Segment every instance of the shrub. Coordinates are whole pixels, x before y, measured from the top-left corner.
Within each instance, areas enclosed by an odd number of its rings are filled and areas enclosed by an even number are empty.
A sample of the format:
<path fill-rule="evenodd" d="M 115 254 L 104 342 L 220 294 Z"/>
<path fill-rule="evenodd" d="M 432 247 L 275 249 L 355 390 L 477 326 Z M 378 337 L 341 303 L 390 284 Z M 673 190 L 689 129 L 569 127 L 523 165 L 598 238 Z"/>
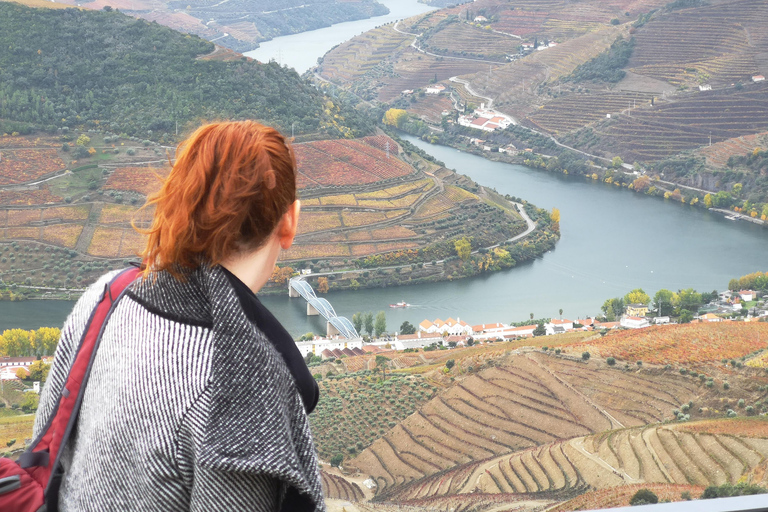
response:
<path fill-rule="evenodd" d="M 658 503 L 658 496 L 654 493 L 648 489 L 640 489 L 633 495 L 629 502 L 631 506 L 635 506 L 649 504 L 654 504 Z"/>
<path fill-rule="evenodd" d="M 738 407 L 743 408 L 745 404 L 745 400 L 742 398 L 743 399 L 739 399 L 737 403 Z"/>
<path fill-rule="evenodd" d="M 584 361 L 590 360 L 588 359 L 592 356 L 591 355 L 588 351 L 584 351 L 581 356 Z"/>
<path fill-rule="evenodd" d="M 707 487 L 701 497 L 701 499 L 708 499 L 737 496 L 752 495 L 768 493 L 768 488 L 762 487 L 757 485 L 744 483 L 739 483 L 735 485 L 725 484 L 718 486 L 713 486 Z"/>
<path fill-rule="evenodd" d="M 729 390 L 730 388 L 730 386 L 728 382 L 726 381 L 724 382 L 723 383 L 723 389 L 725 390 Z"/>
<path fill-rule="evenodd" d="M 616 361 L 614 357 L 609 357 L 606 359 L 606 363 L 610 366 L 614 366 L 616 363 Z"/>

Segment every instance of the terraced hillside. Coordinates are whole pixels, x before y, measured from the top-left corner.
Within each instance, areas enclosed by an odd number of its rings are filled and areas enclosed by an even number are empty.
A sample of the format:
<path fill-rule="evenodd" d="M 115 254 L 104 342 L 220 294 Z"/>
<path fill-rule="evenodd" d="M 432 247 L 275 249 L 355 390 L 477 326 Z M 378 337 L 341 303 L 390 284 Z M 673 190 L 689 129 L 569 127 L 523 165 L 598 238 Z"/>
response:
<path fill-rule="evenodd" d="M 537 353 L 513 356 L 466 378 L 429 401 L 419 411 L 400 423 L 351 462 L 361 473 L 372 476 L 378 484 L 378 493 L 389 496 L 393 489 L 434 474 L 442 474 L 453 467 L 591 433 L 661 421 L 674 408 L 696 396 L 701 385 L 672 372 L 661 375 L 627 374 L 560 358 L 547 357 Z"/>
<path fill-rule="evenodd" d="M 606 120 L 585 131 L 578 132 L 572 139 L 566 139 L 580 146 L 597 137 L 599 147 L 608 155 L 618 154 L 626 161 L 638 161 L 643 162 L 659 160 L 709 144 L 710 138 L 715 143 L 749 134 L 765 132 L 765 117 L 768 112 L 768 86 L 764 84 L 752 84 L 739 88 L 732 88 L 686 95 L 674 101 L 658 103 L 653 107 L 646 106 L 616 119 Z"/>
<path fill-rule="evenodd" d="M 651 426 L 617 430 L 547 444 L 526 450 L 457 467 L 451 471 L 420 480 L 388 494 L 386 499 L 403 503 L 422 498 L 475 493 L 491 494 L 544 493 L 550 497 L 558 494 L 579 493 L 587 489 L 602 489 L 641 484 L 670 484 L 700 488 L 712 485 L 734 484 L 757 471 L 759 475 L 753 482 L 760 483 L 766 478 L 761 470 L 768 455 L 768 424 L 765 419 L 736 420 L 737 426 L 729 433 L 707 433 L 707 422 L 688 425 Z M 746 436 L 739 430 L 745 422 L 753 427 Z"/>
<path fill-rule="evenodd" d="M 380 263 L 418 263 L 420 251 L 427 250 L 421 259 L 442 259 L 452 254 L 451 239 L 471 233 L 479 247 L 509 239 L 527 228 L 514 205 L 468 180 L 419 157 L 405 154 L 396 141 L 383 134 L 356 139 L 328 140 L 294 144 L 299 174 L 297 180 L 303 202 L 302 220 L 296 242 L 282 257 L 285 262 L 327 259 L 354 259 L 385 255 Z M 149 194 L 158 189 L 168 171 L 165 155 L 172 148 L 163 148 L 144 142 L 91 132 L 89 137 L 84 134 L 48 136 L 8 136 L 0 138 L 0 241 L 30 244 L 83 259 L 63 265 L 15 255 L 0 260 L 0 271 L 10 283 L 65 288 L 84 286 L 102 270 L 102 261 L 121 266 L 124 258 L 134 258 L 144 247 L 144 238 L 131 226 L 147 227 L 152 217 L 152 209 L 140 209 Z M 73 153 L 85 149 L 73 141 L 85 135 L 90 156 L 72 160 Z M 443 271 L 436 265 L 425 276 Z M 379 266 L 369 260 L 367 267 Z M 70 151 L 68 140 L 76 147 Z"/>

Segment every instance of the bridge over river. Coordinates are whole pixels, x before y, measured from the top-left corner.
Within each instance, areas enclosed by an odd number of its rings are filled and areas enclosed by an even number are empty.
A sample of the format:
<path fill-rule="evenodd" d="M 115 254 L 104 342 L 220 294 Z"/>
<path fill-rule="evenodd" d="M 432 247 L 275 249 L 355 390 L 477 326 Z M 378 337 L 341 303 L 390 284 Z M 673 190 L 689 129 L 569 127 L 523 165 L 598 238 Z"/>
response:
<path fill-rule="evenodd" d="M 350 320 L 345 317 L 337 316 L 333 307 L 327 299 L 317 297 L 311 285 L 305 281 L 301 276 L 289 279 L 289 297 L 293 298 L 301 296 L 307 301 L 307 316 L 322 315 L 327 321 L 327 336 L 330 337 L 336 335 L 351 339 L 360 337 Z"/>

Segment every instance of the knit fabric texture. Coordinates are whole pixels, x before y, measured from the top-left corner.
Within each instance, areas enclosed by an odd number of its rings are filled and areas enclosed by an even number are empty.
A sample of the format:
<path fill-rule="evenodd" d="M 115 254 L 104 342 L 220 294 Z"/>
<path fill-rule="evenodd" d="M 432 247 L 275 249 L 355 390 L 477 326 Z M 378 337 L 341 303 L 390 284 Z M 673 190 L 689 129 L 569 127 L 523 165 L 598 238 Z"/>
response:
<path fill-rule="evenodd" d="M 76 429 L 61 457 L 65 472 L 58 504 L 63 511 L 135 510 L 140 511 L 263 511 L 277 511 L 289 487 L 308 497 L 317 512 L 325 510 L 316 455 L 305 409 L 291 374 L 272 344 L 246 317 L 222 268 L 202 266 L 179 280 L 162 271 L 132 285 L 114 311 L 104 329 L 85 392 Z M 66 321 L 35 419 L 35 437 L 45 424 L 60 394 L 84 328 L 105 286 L 116 273 L 107 274 L 85 292 Z"/>

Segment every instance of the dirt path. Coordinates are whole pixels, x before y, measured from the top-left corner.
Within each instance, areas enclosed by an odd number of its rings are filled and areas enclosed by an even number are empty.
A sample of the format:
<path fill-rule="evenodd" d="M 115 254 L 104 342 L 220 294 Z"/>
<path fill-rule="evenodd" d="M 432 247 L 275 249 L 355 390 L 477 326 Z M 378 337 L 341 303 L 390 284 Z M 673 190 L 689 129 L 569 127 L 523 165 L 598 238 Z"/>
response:
<path fill-rule="evenodd" d="M 548 373 L 562 384 L 580 397 L 588 404 L 598 411 L 610 421 L 611 425 L 611 429 L 618 427 L 619 428 L 625 428 L 624 425 L 605 410 L 601 408 L 588 397 L 576 389 L 569 383 L 557 375 L 551 370 L 543 365 L 527 353 L 526 358 L 532 361 L 542 369 Z"/>
<path fill-rule="evenodd" d="M 586 450 L 583 445 L 584 441 L 584 438 L 577 438 L 570 441 L 569 444 L 575 449 L 588 458 L 602 467 L 609 470 L 614 474 L 621 477 L 628 483 L 634 483 L 642 481 L 640 480 L 636 480 L 622 470 L 618 470 L 609 464 L 603 459 Z"/>
<path fill-rule="evenodd" d="M 674 483 L 674 481 L 664 465 L 661 460 L 653 446 L 648 437 L 651 433 L 651 428 L 642 430 L 641 437 L 649 453 L 661 472 L 669 483 Z"/>

